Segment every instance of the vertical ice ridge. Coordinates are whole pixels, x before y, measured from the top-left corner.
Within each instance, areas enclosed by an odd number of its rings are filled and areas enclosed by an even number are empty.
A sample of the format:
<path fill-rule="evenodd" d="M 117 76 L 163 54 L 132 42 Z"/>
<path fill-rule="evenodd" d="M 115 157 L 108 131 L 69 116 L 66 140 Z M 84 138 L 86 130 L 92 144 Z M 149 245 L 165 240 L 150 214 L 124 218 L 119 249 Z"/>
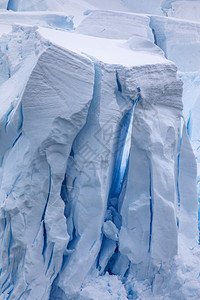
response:
<path fill-rule="evenodd" d="M 101 72 L 101 68 L 97 60 L 85 54 L 94 64 L 94 78 L 93 93 L 91 102 L 89 106 L 85 124 L 78 133 L 74 140 L 71 148 L 70 155 L 68 161 L 64 180 L 63 181 L 61 191 L 62 197 L 65 203 L 65 208 L 69 205 L 66 217 L 68 222 L 68 218 L 69 216 L 71 222 L 72 228 L 69 226 L 67 226 L 71 228 L 69 233 L 70 237 L 70 243 L 69 245 L 74 243 L 77 237 L 77 232 L 75 228 L 73 212 L 72 201 L 71 197 L 72 199 L 71 193 L 73 196 L 74 190 L 72 189 L 76 188 L 75 184 L 76 180 L 76 175 L 73 179 L 73 181 L 70 180 L 71 173 L 74 174 L 71 171 L 71 167 L 74 168 L 74 149 L 76 146 L 80 137 L 84 131 L 88 126 L 88 123 L 93 123 L 94 121 L 94 112 L 99 110 L 100 98 L 100 92 Z M 77 166 L 79 171 L 83 171 L 82 170 L 81 164 L 79 168 L 79 166 Z M 76 170 L 76 165 L 75 168 Z"/>
<path fill-rule="evenodd" d="M 179 228 L 179 232 L 185 236 L 188 241 L 189 245 L 194 246 L 197 241 L 198 231 L 198 216 L 197 212 L 198 206 L 197 181 L 197 165 L 195 156 L 193 152 L 189 137 L 187 131 L 187 125 L 184 119 L 182 134 L 182 138 L 180 151 L 179 170 L 179 176 L 178 180 L 180 196 L 180 207 Z"/>
<path fill-rule="evenodd" d="M 152 29 L 152 31 L 154 38 L 154 44 L 158 46 L 157 41 L 155 30 L 152 28 L 151 27 L 151 23 L 150 24 L 150 28 Z"/>
<path fill-rule="evenodd" d="M 111 216 L 113 211 L 118 217 L 117 219 L 114 214 L 113 218 L 112 216 L 112 221 L 120 231 L 121 225 L 121 221 L 120 223 L 121 218 L 120 213 L 121 206 L 123 202 L 123 198 L 125 193 L 125 182 L 128 168 L 129 164 L 129 160 L 131 141 L 131 137 L 132 127 L 134 119 L 134 114 L 137 103 L 141 98 L 140 92 L 140 88 L 137 88 L 138 94 L 136 100 L 130 99 L 132 107 L 127 111 L 119 124 L 119 130 L 117 146 L 114 165 L 112 177 L 112 181 L 109 193 L 107 210 L 107 214 L 109 217 L 111 209 Z M 116 77 L 118 89 L 118 92 L 122 93 L 121 84 L 118 77 L 118 73 L 116 71 Z M 121 94 L 121 97 L 124 97 L 123 94 Z M 124 186 L 124 191 L 123 188 Z M 122 192 L 123 189 L 123 193 Z"/>
<path fill-rule="evenodd" d="M 17 143 L 19 136 L 21 139 L 23 128 L 23 113 L 22 100 L 25 88 L 26 85 L 41 53 L 45 51 L 47 44 L 36 31 L 35 27 L 15 25 L 11 33 L 2 36 L 0 41 L 1 47 L 1 67 L 10 69 L 10 79 L 3 77 L 0 79 L 1 83 L 0 87 L 1 101 L 1 112 L 0 121 L 2 128 L 4 125 L 4 131 L 0 132 L 2 142 L 0 146 L 0 164 L 2 165 L 5 158 L 9 151 Z M 5 71 L 0 73 L 0 77 L 4 75 Z M 10 90 L 10 93 L 6 92 Z"/>
<path fill-rule="evenodd" d="M 41 219 L 41 222 L 44 220 L 47 207 L 50 197 L 51 193 L 51 183 L 52 185 L 51 180 L 51 167 L 49 164 L 49 184 L 47 197 L 45 205 Z"/>
<path fill-rule="evenodd" d="M 46 269 L 45 273 L 46 275 L 50 267 L 52 260 L 54 252 L 54 244 L 52 244 L 52 247 L 50 255 L 47 266 L 46 265 Z M 55 275 L 53 274 L 50 275 L 53 276 Z M 53 277 L 49 278 L 51 279 Z"/>
<path fill-rule="evenodd" d="M 131 140 L 130 132 L 130 128 L 132 128 L 132 122 L 134 111 L 135 106 L 138 100 L 132 100 L 133 102 L 132 107 L 125 115 L 121 121 L 119 125 L 120 130 L 119 131 L 118 142 L 119 140 L 118 145 L 116 153 L 115 163 L 111 188 L 110 190 L 108 203 L 110 204 L 111 199 L 114 198 L 119 198 L 122 188 L 124 180 L 125 173 L 127 166 L 130 149 L 130 138 Z M 117 202 L 118 204 L 118 199 Z"/>
<path fill-rule="evenodd" d="M 45 225 L 45 221 L 43 219 L 40 226 L 43 228 L 43 247 L 42 252 L 44 263 L 45 265 L 45 252 L 47 248 L 47 234 Z"/>
<path fill-rule="evenodd" d="M 6 132 L 8 124 L 9 124 L 9 118 L 12 113 L 14 108 L 12 104 L 11 107 L 6 115 L 5 126 L 5 132 Z"/>
<path fill-rule="evenodd" d="M 13 8 L 11 8 L 12 4 L 11 5 L 12 0 L 8 0 L 7 4 L 7 8 L 5 9 L 9 10 Z"/>
<path fill-rule="evenodd" d="M 192 129 L 192 115 L 191 117 L 192 113 L 190 109 L 188 120 L 187 118 L 187 132 L 190 139 L 191 139 Z"/>
<path fill-rule="evenodd" d="M 82 159 L 76 161 L 76 157 L 78 157 L 84 147 L 88 145 L 88 135 L 87 131 L 91 132 L 90 131 L 94 123 L 97 131 L 100 127 L 99 122 L 100 96 L 101 84 L 101 67 L 100 62 L 93 58 L 85 54 L 92 61 L 94 65 L 94 79 L 92 100 L 89 107 L 85 125 L 83 127 L 79 132 L 74 141 L 71 150 L 71 157 L 69 157 L 66 176 L 66 186 L 65 201 L 67 200 L 71 207 L 69 207 L 67 222 L 70 239 L 66 253 L 64 256 L 63 263 L 59 274 L 58 281 L 60 287 L 65 291 L 71 276 L 73 284 L 74 282 L 74 277 L 77 271 L 76 269 L 78 263 L 81 258 L 79 252 L 82 251 L 79 245 L 83 243 L 83 242 L 86 237 L 79 232 L 78 216 L 75 215 L 80 212 L 75 208 L 80 202 L 76 203 L 76 197 L 79 197 L 79 188 L 77 182 L 81 177 L 86 186 L 89 182 L 90 178 L 88 177 L 87 170 L 85 170 L 85 165 L 88 161 L 84 161 L 85 157 L 83 155 Z M 95 245 L 95 247 L 99 248 L 99 242 L 96 243 L 96 239 L 87 245 L 88 252 L 95 250 L 94 254 L 97 250 L 93 249 Z M 66 272 L 68 268 L 71 270 L 71 274 L 68 274 L 69 279 L 64 277 Z M 76 251 L 77 253 L 77 260 L 79 261 L 74 262 L 75 267 L 74 270 L 72 265 L 74 260 L 76 257 Z M 86 158 L 90 159 L 86 151 Z M 93 255 L 91 252 L 91 259 L 93 259 Z M 77 274 L 76 277 L 82 276 Z M 63 281 L 67 281 L 64 285 Z M 78 200 L 82 202 L 82 199 Z M 88 263 L 92 264 L 90 261 Z M 83 256 L 83 260 L 85 259 Z"/>
<path fill-rule="evenodd" d="M 182 140 L 182 136 L 183 128 L 184 124 L 183 127 L 180 121 L 180 124 L 178 136 L 179 141 L 178 144 L 177 162 L 177 194 L 178 200 L 177 198 L 178 202 L 178 212 L 179 214 L 180 206 L 180 201 L 181 203 L 180 196 L 179 180 L 180 164 L 180 155 Z M 179 220 L 178 222 L 178 229 L 179 227 Z"/>
<path fill-rule="evenodd" d="M 119 79 L 118 71 L 116 71 L 116 79 L 118 90 L 121 94 L 122 91 L 122 87 Z"/>
<path fill-rule="evenodd" d="M 22 132 L 20 132 L 20 133 L 14 141 L 12 145 L 12 149 L 14 147 L 22 135 Z"/>
<path fill-rule="evenodd" d="M 198 222 L 199 236 L 199 246 L 200 244 L 200 193 L 198 190 Z M 198 176 L 197 181 L 197 186 L 199 186 L 200 184 L 200 179 Z"/>
<path fill-rule="evenodd" d="M 13 253 L 11 247 L 12 243 L 13 245 L 12 231 L 10 219 L 10 216 L 7 214 L 5 218 L 6 230 L 8 234 L 8 240 L 6 241 L 4 240 L 5 243 L 8 243 L 7 248 L 7 269 L 1 277 L 1 293 L 4 293 L 6 290 L 7 294 L 11 288 L 12 289 L 14 283 L 13 280 Z M 7 218 L 10 221 L 6 221 Z"/>
<path fill-rule="evenodd" d="M 9 284 L 9 289 L 4 290 L 1 295 L 5 298 L 9 291 L 11 298 L 15 297 L 25 299 L 48 299 L 52 283 L 61 267 L 64 252 L 67 246 L 68 238 L 63 202 L 59 193 L 64 176 L 67 161 L 74 139 L 85 123 L 89 105 L 91 101 L 93 84 L 93 64 L 87 59 L 81 56 L 57 47 L 53 47 L 42 53 L 23 89 L 22 98 L 16 108 L 18 119 L 10 118 L 7 128 L 11 128 L 14 124 L 19 134 L 12 148 L 7 151 L 4 162 L 6 166 L 2 175 L 1 186 L 1 226 L 5 226 L 3 222 L 3 212 L 10 214 L 4 233 L 1 237 L 2 246 L 0 250 L 1 255 L 0 261 L 2 272 L 0 280 L 1 284 L 6 280 L 6 288 Z M 69 91 L 70 86 L 65 84 L 70 80 L 71 83 L 75 83 L 80 86 L 80 90 Z M 12 229 L 12 242 L 10 248 L 10 253 L 6 252 L 8 248 L 9 234 L 8 229 L 10 225 Z M 9 269 L 6 259 L 11 258 Z M 56 84 L 52 78 L 60 78 Z M 14 290 L 10 288 L 14 279 Z M 34 125 L 36 118 L 38 127 Z M 57 63 L 51 65 L 52 61 Z M 46 76 L 48 80 L 44 81 Z M 12 279 L 13 275 L 17 276 Z"/>
<path fill-rule="evenodd" d="M 158 35 L 157 28 L 155 26 L 154 21 L 152 16 L 149 16 L 150 21 L 149 22 L 149 26 L 152 32 L 154 39 L 154 44 L 161 50 L 163 54 L 166 58 L 166 59 L 168 58 L 167 55 L 165 41 L 166 38 L 164 34 L 163 35 L 163 40 L 161 44 L 161 42 Z"/>
<path fill-rule="evenodd" d="M 166 82 L 160 78 L 161 73 L 151 86 L 143 89 L 141 83 L 142 102 L 138 103 L 133 125 L 133 135 L 130 156 L 130 164 L 126 192 L 121 211 L 122 217 L 122 225 L 119 236 L 119 250 L 131 263 L 129 274 L 139 280 L 146 278 L 151 282 L 154 278 L 159 264 L 166 261 L 177 254 L 177 249 L 178 235 L 176 221 L 176 187 L 177 179 L 176 175 L 177 157 L 177 145 L 179 142 L 177 135 L 178 125 L 177 118 L 181 113 L 181 105 L 177 108 L 168 101 L 169 97 L 176 98 L 181 102 L 181 94 L 182 86 L 176 76 L 176 68 L 170 70 L 174 73 L 170 80 L 169 87 L 176 87 L 173 93 L 169 93 L 166 87 Z M 158 85 L 155 95 L 153 88 Z M 155 103 L 153 99 L 158 99 Z M 149 101 L 150 97 L 153 101 Z"/>
<path fill-rule="evenodd" d="M 151 165 L 149 160 L 149 176 L 150 180 L 149 187 L 149 193 L 150 207 L 149 205 L 150 211 L 150 223 L 149 238 L 149 246 L 148 251 L 150 254 L 151 249 L 151 245 L 152 233 L 153 215 L 153 205 L 152 190 L 153 187 L 152 186 L 151 169 Z"/>
<path fill-rule="evenodd" d="M 84 279 L 89 273 L 90 269 L 98 269 L 99 264 L 103 264 L 101 268 L 101 274 L 108 264 L 109 258 L 115 253 L 108 269 L 111 269 L 118 251 L 116 243 L 108 238 L 103 238 L 102 230 L 111 230 L 114 234 L 117 240 L 117 230 L 116 222 L 105 223 L 107 227 L 103 229 L 109 194 L 112 182 L 114 163 L 117 153 L 124 148 L 124 144 L 127 134 L 129 124 L 132 118 L 133 98 L 140 94 L 138 90 L 133 86 L 131 92 L 127 89 L 125 82 L 124 71 L 121 66 L 109 66 L 89 56 L 94 63 L 95 67 L 95 80 L 93 94 L 93 98 L 89 110 L 86 124 L 75 139 L 71 152 L 70 164 L 67 169 L 66 177 L 67 181 L 66 185 L 70 191 L 68 195 L 71 200 L 72 205 L 71 210 L 71 217 L 67 221 L 70 228 L 71 225 L 70 236 L 74 236 L 68 245 L 61 272 L 55 284 L 59 286 L 67 295 L 74 298 Z M 128 154 L 126 152 L 123 168 L 126 168 Z M 116 206 L 115 212 L 116 218 L 120 217 Z M 106 244 L 109 245 L 109 254 L 102 251 L 107 251 Z M 121 127 L 123 127 L 123 139 L 120 135 Z M 85 271 L 80 274 L 79 270 L 80 266 Z M 123 172 L 122 178 L 118 181 L 123 181 L 125 169 Z M 120 153 L 120 161 L 124 153 Z M 71 174 L 72 178 L 68 178 L 67 174 Z"/>
<path fill-rule="evenodd" d="M 138 96 L 136 100 L 131 99 L 132 107 L 126 112 L 124 116 L 121 120 L 118 127 L 119 127 L 117 140 L 118 140 L 116 149 L 115 154 L 114 164 L 112 176 L 112 181 L 107 202 L 107 210 L 105 216 L 105 223 L 103 224 L 108 224 L 108 222 L 112 222 L 119 231 L 121 227 L 121 221 L 120 208 L 122 204 L 125 191 L 125 183 L 129 161 L 131 139 L 132 125 L 134 117 L 134 113 L 137 102 L 141 99 L 140 90 L 138 87 Z M 114 247 L 114 242 L 109 243 L 106 238 L 105 243 L 109 249 L 110 246 L 110 254 L 106 254 L 107 265 L 106 265 L 104 270 L 102 270 L 102 266 L 99 266 L 102 274 L 103 271 L 109 270 L 110 273 L 112 273 L 112 267 L 115 263 L 115 258 L 118 251 L 118 241 L 116 241 Z M 116 98 L 121 97 L 127 97 L 123 95 L 122 86 L 119 79 L 118 73 L 116 70 L 116 79 L 118 91 L 116 91 Z M 102 252 L 105 246 L 103 240 L 100 252 L 98 253 L 102 261 L 103 258 L 103 254 Z M 122 194 L 122 190 L 124 186 L 123 196 Z"/>
<path fill-rule="evenodd" d="M 151 29 L 152 33 L 154 37 L 154 44 L 158 46 L 164 53 L 165 57 L 168 58 L 167 55 L 167 50 L 166 50 L 167 48 L 165 32 L 162 32 L 162 41 L 161 39 L 159 33 L 160 35 L 159 30 L 161 28 L 159 28 L 154 20 L 154 17 L 153 16 L 149 16 L 150 20 L 149 26 Z"/>
<path fill-rule="evenodd" d="M 20 132 L 22 130 L 23 126 L 23 107 L 22 103 L 21 103 L 19 111 L 20 111 L 19 114 L 20 114 L 19 123 L 18 132 Z"/>

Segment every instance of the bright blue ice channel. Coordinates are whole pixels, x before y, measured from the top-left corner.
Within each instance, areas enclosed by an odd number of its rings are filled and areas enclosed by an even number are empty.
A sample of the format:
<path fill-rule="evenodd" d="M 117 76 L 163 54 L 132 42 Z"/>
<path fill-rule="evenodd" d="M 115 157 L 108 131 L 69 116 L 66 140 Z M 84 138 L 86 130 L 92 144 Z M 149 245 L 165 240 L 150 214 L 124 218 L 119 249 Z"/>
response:
<path fill-rule="evenodd" d="M 121 213 L 120 215 L 121 206 L 123 202 L 126 189 L 127 180 L 129 164 L 130 150 L 131 149 L 132 131 L 134 118 L 134 114 L 137 102 L 141 99 L 140 92 L 140 88 L 138 88 L 138 96 L 136 100 L 128 99 L 132 101 L 132 107 L 126 112 L 119 125 L 118 132 L 117 142 L 115 150 L 115 159 L 111 186 L 108 198 L 106 215 L 105 216 L 105 222 L 109 221 L 113 222 L 118 230 L 120 230 L 122 224 Z M 113 266 L 114 266 L 119 254 L 118 245 L 117 241 L 108 242 L 110 241 L 104 237 L 102 242 L 102 246 L 99 254 L 100 260 L 98 261 L 98 265 L 104 253 L 105 247 L 109 253 L 110 251 L 110 257 L 108 260 L 106 266 L 103 271 L 101 264 L 99 266 L 99 270 L 102 272 L 108 272 L 116 275 L 116 273 L 113 273 Z M 129 267 L 129 265 L 126 266 L 127 261 L 123 262 L 124 276 Z M 120 83 L 118 83 L 118 92 L 121 93 L 122 92 Z M 115 246 L 113 245 L 115 242 Z"/>
<path fill-rule="evenodd" d="M 118 141 L 116 152 L 115 164 L 114 165 L 112 181 L 108 201 L 108 210 L 110 206 L 115 209 L 117 214 L 119 214 L 123 200 L 126 187 L 127 175 L 128 171 L 130 151 L 131 145 L 132 130 L 134 117 L 134 113 L 137 102 L 141 99 L 140 92 L 140 88 L 138 88 L 138 96 L 136 100 L 132 100 L 133 104 L 132 107 L 125 115 L 122 119 L 120 126 Z M 114 222 L 118 229 L 120 229 L 121 225 L 120 219 L 118 222 Z"/>
<path fill-rule="evenodd" d="M 198 176 L 197 180 L 198 196 L 198 204 L 199 202 L 198 209 L 198 221 L 199 237 L 199 245 L 200 243 L 200 179 Z M 187 132 L 190 139 L 191 141 L 192 131 L 192 123 L 191 112 L 190 110 L 189 116 L 187 122 Z"/>

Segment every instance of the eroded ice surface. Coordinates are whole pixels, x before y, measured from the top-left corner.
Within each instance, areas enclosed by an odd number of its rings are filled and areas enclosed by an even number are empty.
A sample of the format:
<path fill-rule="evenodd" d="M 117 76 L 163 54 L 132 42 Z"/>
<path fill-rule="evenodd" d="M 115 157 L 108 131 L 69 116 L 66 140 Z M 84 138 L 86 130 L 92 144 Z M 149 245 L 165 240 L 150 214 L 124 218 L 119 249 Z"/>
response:
<path fill-rule="evenodd" d="M 101 2 L 97 1 L 36 1 L 32 3 L 12 0 L 2 2 L 0 8 L 32 12 L 0 12 L 1 49 L 0 64 L 0 219 L 0 294 L 2 299 L 65 299 L 97 300 L 103 297 L 107 299 L 198 299 L 200 295 L 200 279 L 199 275 L 200 251 L 198 246 L 196 177 L 199 172 L 199 74 L 198 49 L 199 24 L 162 17 L 137 14 L 142 12 L 163 14 L 171 9 L 174 1 L 154 1 L 153 5 L 148 1 Z M 13 22 L 30 25 L 20 25 L 10 26 Z M 107 11 L 114 8 L 125 12 Z M 167 59 L 173 60 L 179 69 L 178 77 L 176 65 Z M 182 81 L 184 85 L 182 104 Z M 46 10 L 63 12 L 45 12 Z M 187 61 L 191 50 L 192 55 Z"/>

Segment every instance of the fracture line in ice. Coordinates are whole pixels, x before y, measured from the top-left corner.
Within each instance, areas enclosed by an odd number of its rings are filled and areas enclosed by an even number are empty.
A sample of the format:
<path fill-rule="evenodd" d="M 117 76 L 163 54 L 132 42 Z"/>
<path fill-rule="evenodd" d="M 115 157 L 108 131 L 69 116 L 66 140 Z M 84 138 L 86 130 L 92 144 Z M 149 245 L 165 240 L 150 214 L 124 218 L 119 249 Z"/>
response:
<path fill-rule="evenodd" d="M 118 139 L 117 148 L 113 172 L 113 176 L 110 190 L 108 200 L 107 212 L 105 217 L 105 221 L 104 225 L 111 222 L 112 227 L 116 227 L 119 231 L 121 227 L 121 217 L 120 213 L 121 205 L 123 202 L 124 192 L 126 185 L 127 175 L 129 163 L 130 149 L 131 145 L 132 127 L 133 126 L 134 114 L 137 102 L 141 100 L 140 89 L 141 88 L 137 88 L 138 96 L 136 100 L 130 99 L 132 102 L 132 107 L 125 115 L 122 119 L 119 125 L 119 135 Z M 105 247 L 104 243 L 107 244 L 107 247 L 110 248 L 110 260 L 107 259 L 107 265 L 104 270 L 112 273 L 112 268 L 117 257 L 118 249 L 118 243 L 116 240 L 115 243 L 116 244 L 113 249 L 113 241 L 110 245 L 108 240 L 104 238 L 101 249 L 100 254 L 101 259 L 101 254 Z M 121 84 L 119 80 L 118 74 L 116 71 L 116 80 L 118 89 L 117 93 L 122 97 L 122 88 Z"/>

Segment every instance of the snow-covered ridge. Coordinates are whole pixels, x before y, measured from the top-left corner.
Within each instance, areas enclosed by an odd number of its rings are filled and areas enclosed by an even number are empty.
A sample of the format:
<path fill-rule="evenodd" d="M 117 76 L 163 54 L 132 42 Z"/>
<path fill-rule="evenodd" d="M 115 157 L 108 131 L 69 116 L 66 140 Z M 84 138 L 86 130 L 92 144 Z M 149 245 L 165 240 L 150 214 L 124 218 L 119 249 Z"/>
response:
<path fill-rule="evenodd" d="M 200 21 L 199 12 L 200 0 L 187 0 L 189 1 L 181 0 L 155 0 L 151 1 L 147 0 L 139 0 L 141 1 L 133 0 L 90 0 L 37 0 L 33 2 L 28 1 L 24 0 L 2 0 L 0 4 L 0 9 L 5 9 L 15 11 L 56 11 L 65 12 L 71 15 L 74 15 L 76 20 L 77 24 L 83 19 L 83 14 L 85 11 L 99 9 L 97 10 L 103 9 L 108 10 L 129 12 L 151 14 L 171 16 L 176 18 L 180 18 L 189 20 Z"/>
<path fill-rule="evenodd" d="M 50 12 L 18 12 L 17 14 L 14 12 L 8 11 L 10 12 L 0 12 L 0 23 L 13 24 L 24 24 L 38 26 L 47 27 L 62 30 L 72 30 L 74 29 L 73 18 L 72 16 L 57 12 L 56 13 Z"/>
<path fill-rule="evenodd" d="M 80 33 L 93 36 L 109 38 L 116 39 L 127 39 L 135 35 L 148 39 L 153 42 L 153 35 L 151 30 L 149 27 L 149 20 L 148 16 L 136 14 L 110 11 L 102 10 L 97 10 L 95 11 L 91 11 L 88 15 L 81 23 L 78 27 L 76 31 Z"/>

